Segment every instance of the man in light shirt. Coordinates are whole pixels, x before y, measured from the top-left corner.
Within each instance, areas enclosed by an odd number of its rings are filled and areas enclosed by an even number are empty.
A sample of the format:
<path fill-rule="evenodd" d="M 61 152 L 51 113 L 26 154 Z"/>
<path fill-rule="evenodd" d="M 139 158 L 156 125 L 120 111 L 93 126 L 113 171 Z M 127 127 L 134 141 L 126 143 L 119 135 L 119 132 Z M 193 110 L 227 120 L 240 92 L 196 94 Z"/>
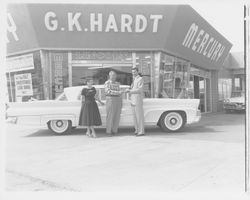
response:
<path fill-rule="evenodd" d="M 106 134 L 107 132 L 108 136 L 111 136 L 117 133 L 118 131 L 119 124 L 120 120 L 120 116 L 122 107 L 122 92 L 120 88 L 120 83 L 116 81 L 117 75 L 115 71 L 110 71 L 109 74 L 109 80 L 106 81 L 104 85 L 106 98 L 106 111 L 107 115 L 106 120 Z"/>
<path fill-rule="evenodd" d="M 135 132 L 136 136 L 143 136 L 145 135 L 144 128 L 144 121 L 143 102 L 144 95 L 143 90 L 143 84 L 144 86 L 143 78 L 139 75 L 138 68 L 132 68 L 133 82 L 131 86 L 131 89 L 125 90 L 130 94 L 131 100 L 131 106 L 134 118 Z"/>

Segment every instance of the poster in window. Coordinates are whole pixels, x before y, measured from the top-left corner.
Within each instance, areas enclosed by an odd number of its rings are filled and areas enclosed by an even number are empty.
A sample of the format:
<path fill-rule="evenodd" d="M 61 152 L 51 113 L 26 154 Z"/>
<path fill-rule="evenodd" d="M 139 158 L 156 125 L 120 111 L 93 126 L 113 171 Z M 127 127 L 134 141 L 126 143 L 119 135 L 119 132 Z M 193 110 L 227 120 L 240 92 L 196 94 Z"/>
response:
<path fill-rule="evenodd" d="M 15 83 L 16 97 L 31 96 L 33 96 L 32 78 L 32 77 L 31 73 L 24 73 L 26 74 L 22 74 L 14 75 Z"/>

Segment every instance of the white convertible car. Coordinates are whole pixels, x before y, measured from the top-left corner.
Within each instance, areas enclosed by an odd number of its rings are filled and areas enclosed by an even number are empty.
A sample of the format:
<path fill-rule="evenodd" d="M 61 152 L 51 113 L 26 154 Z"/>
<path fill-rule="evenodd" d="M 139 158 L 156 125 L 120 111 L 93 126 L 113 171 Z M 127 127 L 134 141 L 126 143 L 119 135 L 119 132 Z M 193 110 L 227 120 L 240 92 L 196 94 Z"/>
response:
<path fill-rule="evenodd" d="M 16 103 L 10 103 L 7 112 L 7 116 L 12 123 L 27 125 L 36 125 L 40 126 L 47 125 L 50 130 L 57 134 L 61 134 L 70 133 L 72 128 L 79 127 L 78 123 L 81 105 L 81 101 L 79 99 L 79 94 L 84 86 L 77 86 L 75 87 L 71 87 L 65 88 L 63 93 L 54 100 L 33 101 Z M 201 116 L 199 108 L 198 110 L 199 103 L 199 99 L 178 99 L 144 98 L 144 104 L 145 126 L 159 125 L 164 131 L 176 132 L 181 129 L 185 124 L 189 124 L 200 121 Z M 129 96 L 130 95 L 123 93 L 123 104 L 120 123 L 120 127 L 129 126 L 133 126 L 133 119 Z M 99 108 L 102 120 L 102 127 L 105 127 L 106 121 L 106 106 L 103 106 L 98 103 Z M 104 85 L 94 85 L 101 100 L 105 103 Z M 120 87 L 124 90 L 130 86 L 124 85 Z"/>

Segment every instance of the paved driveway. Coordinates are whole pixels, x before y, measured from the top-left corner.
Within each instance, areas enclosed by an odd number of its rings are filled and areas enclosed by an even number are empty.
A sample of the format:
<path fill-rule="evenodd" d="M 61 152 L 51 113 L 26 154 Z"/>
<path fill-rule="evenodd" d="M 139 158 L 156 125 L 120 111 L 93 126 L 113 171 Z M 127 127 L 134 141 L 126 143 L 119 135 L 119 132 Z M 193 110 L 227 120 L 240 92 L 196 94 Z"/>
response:
<path fill-rule="evenodd" d="M 61 136 L 55 136 L 46 129 L 39 129 L 35 127 L 27 127 L 7 124 L 6 163 L 6 189 L 12 191 L 34 191 L 38 190 L 47 191 L 115 191 L 168 191 L 173 192 L 184 191 L 228 191 L 243 192 L 244 188 L 244 114 L 228 114 L 218 113 L 204 115 L 199 123 L 185 127 L 181 133 L 162 133 L 159 128 L 150 128 L 146 130 L 147 136 L 143 137 L 136 137 L 132 135 L 133 129 L 122 129 L 116 137 L 106 137 L 103 129 L 97 131 L 98 138 L 94 139 L 87 138 L 83 133 L 84 129 L 74 130 L 71 135 Z"/>

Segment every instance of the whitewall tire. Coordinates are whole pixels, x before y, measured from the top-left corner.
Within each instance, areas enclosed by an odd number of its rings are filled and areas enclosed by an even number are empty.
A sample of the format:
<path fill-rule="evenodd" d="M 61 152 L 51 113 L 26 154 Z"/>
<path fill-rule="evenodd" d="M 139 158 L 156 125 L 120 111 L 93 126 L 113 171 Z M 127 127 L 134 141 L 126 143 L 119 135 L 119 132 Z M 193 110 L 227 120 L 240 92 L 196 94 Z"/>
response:
<path fill-rule="evenodd" d="M 185 120 L 183 116 L 184 115 L 179 112 L 173 111 L 169 111 L 171 112 L 167 112 L 163 113 L 160 119 L 160 123 L 159 124 L 163 131 L 168 132 L 176 132 L 180 130 L 184 125 L 185 124 Z"/>
<path fill-rule="evenodd" d="M 61 135 L 65 134 L 70 133 L 70 132 L 72 128 L 72 124 L 70 120 L 52 120 L 48 122 L 48 128 L 56 134 Z"/>

